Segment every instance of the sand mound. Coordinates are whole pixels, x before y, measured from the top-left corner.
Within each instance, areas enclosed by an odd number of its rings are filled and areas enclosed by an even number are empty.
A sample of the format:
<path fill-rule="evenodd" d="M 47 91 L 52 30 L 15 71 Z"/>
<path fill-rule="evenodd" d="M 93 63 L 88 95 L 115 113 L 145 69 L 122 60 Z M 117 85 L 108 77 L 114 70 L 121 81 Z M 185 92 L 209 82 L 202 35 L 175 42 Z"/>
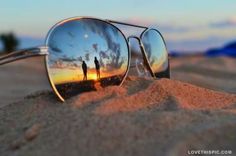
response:
<path fill-rule="evenodd" d="M 102 105 L 95 110 L 96 113 L 103 114 L 107 114 L 119 112 L 130 112 L 139 110 L 145 108 L 149 108 L 160 105 L 166 101 L 168 97 L 168 93 L 158 84 L 160 83 L 151 83 L 149 87 L 147 89 L 139 91 L 133 94 L 129 95 L 126 94 L 126 95 L 118 97 L 108 100 Z M 142 83 L 142 81 L 139 82 Z"/>
<path fill-rule="evenodd" d="M 109 114 L 121 112 L 131 112 L 143 109 L 144 108 L 151 108 L 153 107 L 161 109 L 169 109 L 171 110 L 180 108 L 189 109 L 216 109 L 227 108 L 233 106 L 236 102 L 236 96 L 234 95 L 218 92 L 199 87 L 178 81 L 174 80 L 164 79 L 153 81 L 147 79 L 137 78 L 128 78 L 132 80 L 125 83 L 124 86 L 118 87 L 109 87 L 103 90 L 100 90 L 96 92 L 86 93 L 78 96 L 72 100 L 73 105 L 80 108 L 84 106 L 96 103 L 103 103 L 95 108 L 95 113 L 102 114 Z"/>
<path fill-rule="evenodd" d="M 167 92 L 172 96 L 177 99 L 179 103 L 181 108 L 194 109 L 217 109 L 226 108 L 235 104 L 236 104 L 236 96 L 231 94 L 224 93 L 211 90 L 199 87 L 186 83 L 185 83 L 178 81 L 164 79 L 154 83 L 157 83 Z"/>
<path fill-rule="evenodd" d="M 99 89 L 98 91 L 87 93 L 81 94 L 81 95 L 74 98 L 73 99 L 73 105 L 79 108 L 84 106 L 89 103 L 94 103 L 107 99 L 114 97 L 119 97 L 127 94 L 127 90 L 124 88 L 116 86 L 111 86 L 113 87 L 108 87 L 103 89 Z"/>

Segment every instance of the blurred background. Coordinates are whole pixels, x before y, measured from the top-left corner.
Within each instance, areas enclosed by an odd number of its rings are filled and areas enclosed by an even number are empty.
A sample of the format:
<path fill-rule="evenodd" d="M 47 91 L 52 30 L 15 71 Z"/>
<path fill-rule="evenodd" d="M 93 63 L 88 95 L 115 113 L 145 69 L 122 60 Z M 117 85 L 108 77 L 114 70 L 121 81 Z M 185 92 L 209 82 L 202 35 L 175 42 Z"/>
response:
<path fill-rule="evenodd" d="M 176 1 L 172 0 L 108 0 L 102 0 L 98 1 L 90 0 L 42 0 L 38 1 L 26 0 L 0 0 L 0 55 L 18 49 L 33 47 L 44 44 L 45 37 L 52 26 L 56 23 L 66 18 L 77 16 L 88 16 L 121 21 L 147 26 L 155 27 L 162 33 L 166 41 L 168 50 L 172 57 L 170 58 L 171 70 L 171 79 L 179 80 L 210 89 L 232 93 L 236 93 L 236 59 L 236 0 L 180 0 Z M 14 95 L 16 100 L 33 92 L 47 88 L 50 89 L 47 79 L 44 66 L 42 66 L 44 59 L 33 58 L 15 62 L 1 67 L 0 73 L 1 99 L 11 103 Z M 130 28 L 124 28 L 126 32 L 132 33 L 134 31 Z"/>
<path fill-rule="evenodd" d="M 11 48 L 26 48 L 38 45 L 42 45 L 49 29 L 56 23 L 61 20 L 69 17 L 80 16 L 91 16 L 106 19 L 112 19 L 122 21 L 127 21 L 131 23 L 155 27 L 162 32 L 166 40 L 169 51 L 173 53 L 189 53 L 204 52 L 210 49 L 221 48 L 236 41 L 236 0 L 230 0 L 225 1 L 219 0 L 182 0 L 176 1 L 164 0 L 115 0 L 104 0 L 100 1 L 88 0 L 52 0 L 48 1 L 44 0 L 39 1 L 25 0 L 17 1 L 19 0 L 1 0 L 0 5 L 0 29 L 1 39 L 0 48 L 3 52 L 6 42 L 10 42 L 14 46 Z M 13 50 L 10 48 L 5 48 L 5 50 Z M 18 39 L 16 43 L 14 36 Z M 13 33 L 13 38 L 10 33 Z"/>

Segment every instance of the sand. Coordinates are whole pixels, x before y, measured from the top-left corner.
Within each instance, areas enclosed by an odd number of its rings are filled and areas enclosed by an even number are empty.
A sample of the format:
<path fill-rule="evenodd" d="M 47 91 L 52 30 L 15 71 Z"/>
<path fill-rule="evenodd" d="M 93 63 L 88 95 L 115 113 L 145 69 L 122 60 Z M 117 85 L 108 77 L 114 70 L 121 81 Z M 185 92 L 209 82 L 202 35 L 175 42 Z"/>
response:
<path fill-rule="evenodd" d="M 26 96 L 36 92 L 39 92 L 43 90 L 51 90 L 46 73 L 45 67 L 44 64 L 44 58 L 42 57 L 36 57 L 34 58 L 30 58 L 23 60 L 0 66 L 0 87 L 1 85 L 0 98 L 1 98 L 0 107 L 4 106 L 5 104 L 10 103 L 21 100 Z"/>
<path fill-rule="evenodd" d="M 68 100 L 64 103 L 59 102 L 46 86 L 46 80 L 41 87 L 34 87 L 37 93 L 32 93 L 24 98 L 20 98 L 14 102 L 2 101 L 0 111 L 0 155 L 39 156 L 50 156 L 105 155 L 124 156 L 122 155 L 149 156 L 182 156 L 187 155 L 187 150 L 198 149 L 207 149 L 232 150 L 235 156 L 236 138 L 235 132 L 236 128 L 236 98 L 234 86 L 225 86 L 230 84 L 230 81 L 223 85 L 223 77 L 218 73 L 225 72 L 232 75 L 236 74 L 233 70 L 226 68 L 227 64 L 235 65 L 233 61 L 229 58 L 217 58 L 208 60 L 205 58 L 191 58 L 192 60 L 191 72 L 187 69 L 188 65 L 184 60 L 189 60 L 189 58 L 180 58 L 172 61 L 172 66 L 173 72 L 171 80 L 167 79 L 155 80 L 129 76 L 125 82 L 121 87 L 117 86 L 108 87 L 94 92 L 84 93 Z M 206 68 L 211 71 L 217 71 L 218 77 L 209 72 L 206 77 L 217 78 L 221 82 L 216 85 L 207 85 L 203 87 L 204 84 L 210 84 L 209 79 L 197 79 L 199 75 L 203 76 L 199 67 L 195 65 L 200 61 L 210 64 L 208 66 L 201 62 L 201 68 Z M 215 68 L 214 63 L 218 61 L 222 61 L 225 68 Z M 198 80 L 201 85 L 186 83 L 188 81 L 192 81 L 193 76 L 196 83 Z M 40 88 L 46 91 L 39 92 Z M 226 76 L 226 80 L 232 80 Z"/>
<path fill-rule="evenodd" d="M 235 84 L 236 76 L 236 63 L 235 58 L 223 57 L 208 58 L 200 56 L 196 56 L 192 57 L 191 56 L 189 57 L 185 57 L 175 58 L 171 60 L 172 77 L 175 79 L 190 83 L 195 85 L 214 90 L 231 93 L 235 94 L 236 92 L 236 82 Z"/>

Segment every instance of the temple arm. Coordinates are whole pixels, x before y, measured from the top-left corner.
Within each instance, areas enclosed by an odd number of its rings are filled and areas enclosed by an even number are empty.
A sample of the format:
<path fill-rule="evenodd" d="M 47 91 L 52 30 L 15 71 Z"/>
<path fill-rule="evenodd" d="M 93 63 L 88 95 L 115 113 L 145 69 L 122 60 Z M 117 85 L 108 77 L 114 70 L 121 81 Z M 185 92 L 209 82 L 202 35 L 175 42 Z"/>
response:
<path fill-rule="evenodd" d="M 24 58 L 39 56 L 48 55 L 48 49 L 49 48 L 41 46 L 43 47 L 38 47 L 34 48 L 26 49 L 13 52 L 10 53 L 6 55 L 0 56 L 0 65 L 6 64 L 8 63 L 22 59 L 26 59 Z"/>

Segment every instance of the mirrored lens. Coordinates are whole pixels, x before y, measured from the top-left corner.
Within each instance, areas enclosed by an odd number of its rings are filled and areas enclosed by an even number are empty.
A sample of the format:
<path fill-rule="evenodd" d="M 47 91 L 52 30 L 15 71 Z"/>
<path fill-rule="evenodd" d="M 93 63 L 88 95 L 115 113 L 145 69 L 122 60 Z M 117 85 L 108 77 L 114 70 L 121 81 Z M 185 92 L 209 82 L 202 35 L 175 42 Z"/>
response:
<path fill-rule="evenodd" d="M 160 78 L 163 77 L 169 78 L 169 68 L 168 55 L 166 47 L 163 39 L 159 32 L 154 29 L 151 29 L 143 33 L 141 39 L 150 65 L 152 70 L 155 75 L 155 76 Z"/>
<path fill-rule="evenodd" d="M 129 38 L 129 44 L 131 52 L 131 56 L 130 65 L 129 73 L 128 74 L 132 76 L 147 77 L 151 77 L 151 73 L 149 68 L 148 67 L 147 60 L 145 60 L 145 57 L 142 52 L 140 47 L 139 42 L 136 38 Z"/>
<path fill-rule="evenodd" d="M 76 19 L 60 23 L 50 32 L 46 43 L 49 48 L 48 64 L 50 79 L 55 86 L 58 93 L 64 98 L 68 98 L 82 92 L 96 90 L 99 88 L 111 85 L 119 85 L 123 80 L 126 74 L 129 62 L 129 56 L 128 45 L 124 36 L 117 28 L 107 22 L 95 19 L 84 18 L 82 19 Z"/>

